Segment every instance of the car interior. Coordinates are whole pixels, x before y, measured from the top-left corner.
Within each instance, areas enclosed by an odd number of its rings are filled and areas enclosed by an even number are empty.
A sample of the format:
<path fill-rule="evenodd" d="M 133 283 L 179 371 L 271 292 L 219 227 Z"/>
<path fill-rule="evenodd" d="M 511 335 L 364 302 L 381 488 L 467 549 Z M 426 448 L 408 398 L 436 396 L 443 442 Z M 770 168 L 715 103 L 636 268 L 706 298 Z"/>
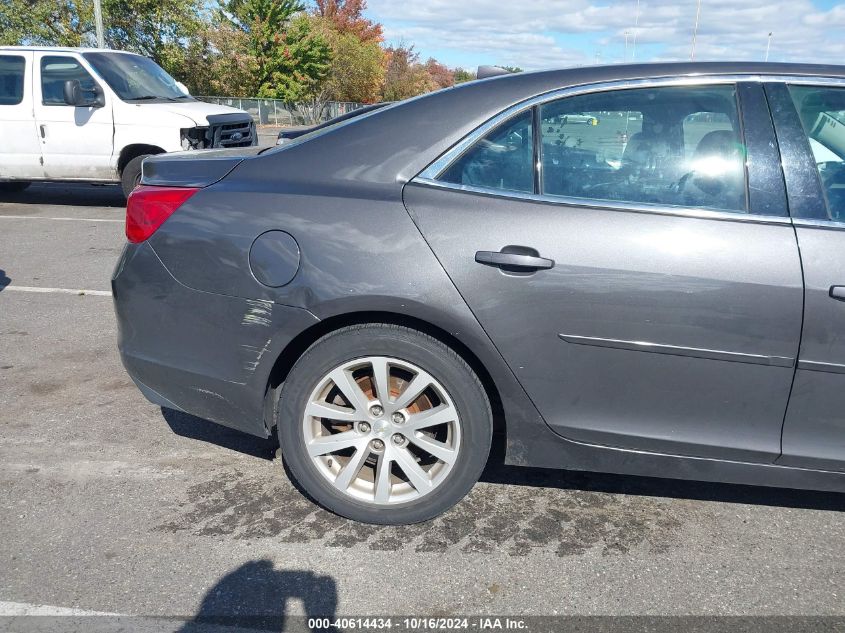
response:
<path fill-rule="evenodd" d="M 845 222 L 845 88 L 823 88 L 792 86 L 790 90 L 809 140 L 826 198 L 828 211 L 832 220 Z"/>
<path fill-rule="evenodd" d="M 735 95 L 732 87 L 636 89 L 572 97 L 541 106 L 540 118 L 542 193 L 547 195 L 612 201 L 709 208 L 742 212 L 747 210 L 745 179 L 745 149 L 741 139 Z M 446 182 L 533 193 L 533 136 L 530 112 L 524 112 L 495 129 L 454 163 L 440 178 Z"/>
<path fill-rule="evenodd" d="M 41 81 L 43 103 L 47 105 L 65 105 L 64 96 L 64 83 L 69 80 L 79 80 L 82 90 L 89 92 L 95 90 L 95 83 L 90 74 L 71 58 L 60 57 L 50 58 L 46 57 L 42 60 Z"/>
<path fill-rule="evenodd" d="M 19 56 L 2 56 L 0 59 L 0 105 L 15 105 L 20 102 L 23 94 L 24 72 L 24 58 Z"/>

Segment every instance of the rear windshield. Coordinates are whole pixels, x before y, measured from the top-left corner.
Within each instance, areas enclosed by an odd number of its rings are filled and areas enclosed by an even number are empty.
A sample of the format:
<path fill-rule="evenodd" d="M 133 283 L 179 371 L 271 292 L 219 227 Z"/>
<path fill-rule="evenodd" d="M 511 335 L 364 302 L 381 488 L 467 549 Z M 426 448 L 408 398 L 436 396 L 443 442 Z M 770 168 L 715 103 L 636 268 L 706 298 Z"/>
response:
<path fill-rule="evenodd" d="M 373 106 L 367 107 L 364 113 L 353 112 L 342 115 L 317 126 L 311 131 L 303 135 L 290 140 L 282 145 L 272 147 L 262 152 L 262 154 L 285 150 L 313 139 L 332 132 L 344 126 L 352 124 L 369 117 L 393 105 L 393 101 L 383 104 L 377 104 Z"/>

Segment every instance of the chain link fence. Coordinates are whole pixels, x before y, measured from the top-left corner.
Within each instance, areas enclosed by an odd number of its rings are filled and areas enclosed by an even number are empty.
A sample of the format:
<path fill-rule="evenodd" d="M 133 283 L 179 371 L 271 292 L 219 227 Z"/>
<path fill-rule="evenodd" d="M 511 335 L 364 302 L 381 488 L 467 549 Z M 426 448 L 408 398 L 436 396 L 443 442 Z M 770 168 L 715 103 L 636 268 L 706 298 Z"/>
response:
<path fill-rule="evenodd" d="M 303 104 L 295 104 L 287 103 L 281 100 L 271 99 L 207 96 L 195 96 L 201 101 L 238 108 L 249 113 L 258 125 L 289 126 L 310 125 L 327 120 L 356 109 L 362 107 L 362 103 L 329 101 L 325 106 L 318 121 L 314 121 L 311 108 Z"/>

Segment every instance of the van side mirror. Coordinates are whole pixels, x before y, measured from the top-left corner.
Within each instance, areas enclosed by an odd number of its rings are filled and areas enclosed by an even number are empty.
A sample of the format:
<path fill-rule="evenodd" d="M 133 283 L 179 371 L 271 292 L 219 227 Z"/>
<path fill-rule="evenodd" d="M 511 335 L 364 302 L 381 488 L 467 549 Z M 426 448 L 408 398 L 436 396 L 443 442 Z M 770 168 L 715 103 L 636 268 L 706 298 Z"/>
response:
<path fill-rule="evenodd" d="M 63 91 L 64 100 L 66 104 L 74 106 L 83 105 L 83 96 L 80 82 L 77 80 L 68 80 L 64 82 Z"/>
<path fill-rule="evenodd" d="M 86 91 L 82 89 L 80 81 L 75 79 L 65 81 L 63 87 L 63 95 L 65 103 L 69 105 L 81 107 L 101 107 L 105 105 L 104 96 L 100 87 L 95 84 L 95 89 Z"/>

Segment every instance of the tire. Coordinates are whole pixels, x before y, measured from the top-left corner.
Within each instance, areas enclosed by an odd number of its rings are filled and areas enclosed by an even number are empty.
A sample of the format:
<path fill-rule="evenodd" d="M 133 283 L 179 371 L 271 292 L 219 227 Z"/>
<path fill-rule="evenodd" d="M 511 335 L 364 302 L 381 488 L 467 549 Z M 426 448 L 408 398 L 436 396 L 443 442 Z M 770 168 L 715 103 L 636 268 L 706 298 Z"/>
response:
<path fill-rule="evenodd" d="M 278 434 L 285 464 L 304 492 L 325 508 L 337 514 L 361 522 L 377 524 L 412 524 L 430 519 L 449 509 L 467 494 L 479 478 L 489 456 L 492 434 L 492 413 L 487 395 L 477 376 L 462 358 L 440 341 L 418 331 L 397 325 L 367 324 L 347 327 L 326 335 L 311 346 L 293 366 L 284 384 L 278 404 Z M 350 398 L 338 397 L 338 386 L 348 375 L 361 382 L 345 382 L 346 391 L 359 385 L 357 408 L 341 407 L 348 418 L 334 423 L 312 414 L 320 401 L 336 408 Z M 343 443 L 356 443 L 339 451 L 314 455 L 314 443 L 320 441 L 320 451 L 325 450 L 324 439 L 346 431 Z M 375 411 L 384 400 L 373 377 L 377 367 L 386 367 L 383 391 L 388 394 L 382 415 Z M 426 427 L 425 418 L 450 421 Z M 428 385 L 418 398 L 413 395 L 421 385 Z M 348 466 L 361 462 L 360 471 Z M 343 479 L 352 481 L 346 487 L 339 483 Z M 428 448 L 436 451 L 442 458 L 427 452 Z M 337 383 L 331 376 L 341 377 Z"/>
<path fill-rule="evenodd" d="M 141 180 L 142 165 L 143 160 L 151 154 L 144 154 L 131 159 L 125 166 L 121 174 L 121 184 L 124 195 L 128 197 Z"/>
<path fill-rule="evenodd" d="M 29 187 L 31 183 L 26 181 L 7 181 L 3 182 L 0 182 L 0 193 L 18 193 L 23 191 Z"/>

